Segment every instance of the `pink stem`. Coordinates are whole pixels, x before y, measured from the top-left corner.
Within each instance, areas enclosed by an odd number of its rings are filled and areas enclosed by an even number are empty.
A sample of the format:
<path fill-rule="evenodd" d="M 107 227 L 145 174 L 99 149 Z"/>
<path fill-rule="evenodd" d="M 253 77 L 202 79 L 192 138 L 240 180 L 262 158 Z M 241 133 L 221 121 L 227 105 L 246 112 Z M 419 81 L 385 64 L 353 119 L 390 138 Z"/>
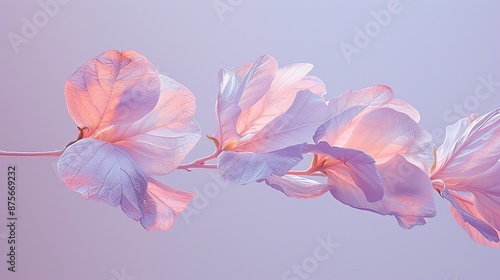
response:
<path fill-rule="evenodd" d="M 28 157 L 38 157 L 51 156 L 55 156 L 57 157 L 62 155 L 63 151 L 63 150 L 48 151 L 38 152 L 22 152 L 10 151 L 6 151 L 0 150 L 0 156 L 9 156 Z"/>
<path fill-rule="evenodd" d="M 196 160 L 190 163 L 181 165 L 176 168 L 178 169 L 190 171 L 197 168 L 202 169 L 217 169 L 217 164 L 207 164 L 205 163 L 213 160 L 217 158 L 222 151 L 217 149 L 213 154 Z M 325 175 L 317 170 L 317 167 L 312 166 L 306 170 L 292 170 L 287 173 L 289 175 L 316 176 L 325 177 Z"/>
<path fill-rule="evenodd" d="M 215 169 L 217 168 L 217 165 L 211 164 L 205 164 L 205 163 L 210 161 L 216 159 L 221 152 L 220 150 L 216 150 L 214 153 L 206 157 L 201 158 L 194 161 L 190 163 L 181 165 L 176 168 L 179 169 L 183 169 L 189 171 L 194 168 Z"/>
<path fill-rule="evenodd" d="M 315 157 L 309 168 L 305 170 L 291 170 L 286 174 L 289 175 L 309 176 L 325 176 L 325 174 L 321 172 L 321 167 L 316 166 L 316 155 Z"/>
<path fill-rule="evenodd" d="M 205 163 L 216 159 L 221 152 L 220 150 L 216 150 L 213 154 L 196 160 L 190 163 L 178 166 L 177 169 L 180 169 L 189 171 L 196 168 L 203 169 L 217 169 L 217 164 L 207 164 Z M 39 152 L 28 152 L 6 151 L 0 150 L 0 156 L 5 156 L 28 157 L 35 157 L 54 156 L 56 157 L 61 156 L 64 150 L 47 151 Z M 311 168 L 307 170 L 292 170 L 287 173 L 289 175 L 316 176 L 324 176 L 324 174 L 314 169 Z"/>
<path fill-rule="evenodd" d="M 308 176 L 324 176 L 326 175 L 320 172 L 318 172 L 307 170 L 292 170 L 288 172 L 287 175 L 291 175 Z"/>
<path fill-rule="evenodd" d="M 217 169 L 217 164 L 203 164 L 195 167 L 186 168 L 182 168 L 178 167 L 178 169 L 184 169 L 188 171 L 191 171 L 191 168 L 194 169 L 194 168 L 205 169 Z"/>

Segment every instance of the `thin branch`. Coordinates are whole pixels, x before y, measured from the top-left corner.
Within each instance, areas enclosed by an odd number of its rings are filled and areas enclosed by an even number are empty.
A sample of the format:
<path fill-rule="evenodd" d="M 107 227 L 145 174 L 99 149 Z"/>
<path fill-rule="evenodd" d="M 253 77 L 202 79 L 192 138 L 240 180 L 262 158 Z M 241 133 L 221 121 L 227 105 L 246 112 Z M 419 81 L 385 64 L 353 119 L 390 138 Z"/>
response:
<path fill-rule="evenodd" d="M 0 150 L 0 156 L 7 156 L 26 157 L 36 157 L 53 156 L 57 157 L 61 156 L 64 150 L 45 151 L 39 152 L 24 152 L 10 151 L 6 151 Z"/>
<path fill-rule="evenodd" d="M 221 152 L 220 150 L 216 150 L 213 154 L 210 155 L 196 160 L 190 163 L 186 164 L 181 164 L 181 165 L 177 167 L 177 169 L 181 169 L 189 171 L 192 169 L 197 168 L 212 169 L 216 169 L 218 165 L 209 164 L 205 164 L 208 162 L 216 159 Z"/>
<path fill-rule="evenodd" d="M 319 176 L 324 177 L 325 175 L 325 174 L 318 171 L 311 171 L 313 172 L 306 170 L 292 170 L 287 173 L 287 175 L 291 175 L 308 176 Z"/>

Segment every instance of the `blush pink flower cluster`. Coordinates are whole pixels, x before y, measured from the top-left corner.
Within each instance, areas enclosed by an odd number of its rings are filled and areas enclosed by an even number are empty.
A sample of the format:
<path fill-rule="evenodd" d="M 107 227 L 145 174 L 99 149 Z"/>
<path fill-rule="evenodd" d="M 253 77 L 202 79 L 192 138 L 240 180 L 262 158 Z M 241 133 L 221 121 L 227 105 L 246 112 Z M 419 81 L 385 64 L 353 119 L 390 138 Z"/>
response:
<path fill-rule="evenodd" d="M 437 191 L 450 205 L 453 216 L 475 242 L 500 248 L 500 113 L 499 108 L 483 116 L 473 115 L 448 127 L 445 142 L 436 150 L 431 136 L 419 123 L 420 113 L 407 102 L 396 98 L 388 86 L 375 86 L 354 91 L 347 91 L 329 100 L 325 100 L 326 88 L 320 79 L 309 74 L 313 66 L 307 63 L 297 63 L 280 68 L 273 57 L 266 55 L 238 69 L 221 69 L 218 74 L 219 90 L 216 102 L 217 130 L 210 138 L 215 144 L 215 153 L 188 164 L 180 164 L 201 137 L 200 129 L 195 119 L 195 97 L 187 88 L 169 77 L 161 75 L 145 57 L 133 51 L 108 51 L 86 63 L 68 79 L 65 91 L 68 111 L 80 130 L 80 136 L 65 148 L 58 162 L 58 170 L 66 186 L 89 199 L 120 207 L 126 215 L 139 222 L 148 230 L 165 230 L 171 227 L 176 216 L 186 208 L 194 194 L 165 185 L 152 177 L 169 174 L 177 169 L 215 168 L 225 180 L 240 184 L 261 182 L 293 198 L 315 198 L 328 192 L 340 202 L 355 208 L 395 217 L 401 227 L 407 229 L 424 224 L 436 214 L 432 191 Z M 306 170 L 295 168 L 306 158 L 313 158 Z M 0 155 L 10 155 L 1 150 Z"/>
<path fill-rule="evenodd" d="M 474 240 L 485 245 L 500 247 L 498 234 L 500 230 L 500 164 L 500 121 L 498 109 L 481 117 L 473 116 L 448 128 L 445 142 L 436 153 L 431 135 L 419 124 L 420 113 L 405 101 L 395 98 L 391 88 L 384 86 L 376 86 L 354 91 L 348 91 L 326 102 L 322 99 L 326 92 L 324 84 L 318 78 L 307 75 L 313 66 L 309 64 L 294 64 L 278 69 L 276 61 L 271 56 L 263 56 L 256 61 L 237 70 L 223 69 L 218 73 L 220 86 L 216 109 L 218 128 L 213 138 L 217 148 L 217 167 L 223 179 L 242 184 L 254 181 L 263 182 L 290 197 L 301 198 L 313 198 L 328 192 L 339 201 L 352 207 L 395 217 L 401 227 L 408 229 L 423 224 L 436 213 L 433 197 L 433 189 L 449 201 L 455 218 Z M 307 170 L 292 170 L 303 158 L 303 154 L 313 154 L 313 160 Z"/>
<path fill-rule="evenodd" d="M 407 103 L 394 97 L 390 87 L 378 86 L 356 91 L 349 91 L 327 102 L 322 98 L 326 91 L 324 85 L 318 78 L 307 75 L 313 66 L 309 64 L 294 64 L 278 69 L 276 61 L 271 56 L 263 56 L 256 61 L 237 70 L 221 70 L 219 76 L 220 87 L 216 110 L 219 122 L 218 129 L 214 137 L 221 153 L 218 157 L 218 169 L 222 177 L 232 182 L 243 183 L 262 181 L 291 197 L 310 198 L 329 192 L 338 200 L 353 207 L 387 215 L 394 215 L 403 227 L 408 228 L 425 223 L 426 219 L 436 215 L 432 195 L 432 186 L 429 173 L 434 162 L 433 142 L 430 135 L 418 123 L 420 117 L 418 112 Z M 305 153 L 314 154 L 314 160 L 309 170 L 302 172 L 289 171 L 301 161 Z M 311 175 L 325 177 L 328 181 L 323 183 L 306 178 Z"/>

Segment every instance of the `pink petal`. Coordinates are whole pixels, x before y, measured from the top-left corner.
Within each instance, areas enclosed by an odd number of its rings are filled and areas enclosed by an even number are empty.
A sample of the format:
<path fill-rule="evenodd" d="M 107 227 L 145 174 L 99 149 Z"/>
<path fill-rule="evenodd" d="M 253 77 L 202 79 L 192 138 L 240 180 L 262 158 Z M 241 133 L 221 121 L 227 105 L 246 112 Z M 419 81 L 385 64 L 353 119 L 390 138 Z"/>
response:
<path fill-rule="evenodd" d="M 382 107 L 386 108 L 390 108 L 396 111 L 406 114 L 416 122 L 418 123 L 420 120 L 420 114 L 415 108 L 405 101 L 400 99 L 393 99 L 387 103 Z"/>
<path fill-rule="evenodd" d="M 245 184 L 255 181 L 264 179 L 272 175 L 283 176 L 292 168 L 302 160 L 303 149 L 304 145 L 300 144 L 278 150 L 266 153 L 240 152 L 226 151 L 222 152 L 218 159 L 218 170 L 220 174 L 225 180 L 241 184 Z"/>
<path fill-rule="evenodd" d="M 176 216 L 186 209 L 186 208 L 193 197 L 192 193 L 181 191 L 163 184 L 151 178 L 149 178 L 146 197 L 144 204 L 144 217 L 142 217 L 140 221 L 144 228 L 149 231 L 156 230 L 164 231 L 169 229 L 173 224 Z"/>
<path fill-rule="evenodd" d="M 477 174 L 473 177 L 469 178 L 459 178 L 447 179 L 444 181 L 441 179 L 434 179 L 435 184 L 435 188 L 443 192 L 444 189 L 442 185 L 445 184 L 448 191 L 446 191 L 456 198 L 454 199 L 462 208 L 466 210 L 478 219 L 487 223 L 496 229 L 497 231 L 500 230 L 500 183 L 498 180 L 498 174 L 500 174 L 500 164 L 498 161 L 497 164 L 485 172 Z"/>
<path fill-rule="evenodd" d="M 195 109 L 195 97 L 190 90 L 171 78 L 165 76 L 161 76 L 161 82 L 162 86 L 160 98 L 155 108 L 140 120 L 128 125 L 112 126 L 100 139 L 104 141 L 111 142 L 125 148 L 147 176 L 156 175 L 163 175 L 171 172 L 177 168 L 190 150 L 195 146 L 201 136 L 199 125 L 194 119 Z"/>
<path fill-rule="evenodd" d="M 264 55 L 257 60 L 245 73 L 244 75 L 241 75 L 242 84 L 239 89 L 241 96 L 238 103 L 239 106 L 243 111 L 252 106 L 260 99 L 264 96 L 271 86 L 277 70 L 278 70 L 278 65 L 276 60 L 271 55 Z"/>
<path fill-rule="evenodd" d="M 455 147 L 457 141 L 467 128 L 474 120 L 479 117 L 476 115 L 471 115 L 471 117 L 462 119 L 458 121 L 454 124 L 446 127 L 446 133 L 444 141 L 441 146 L 437 149 L 436 154 L 436 166 L 433 172 L 433 175 L 437 171 L 443 168 L 443 167 L 447 162 L 452 154 Z"/>
<path fill-rule="evenodd" d="M 473 193 L 475 198 L 473 202 L 475 207 L 487 223 L 493 226 L 496 230 L 500 230 L 500 182 L 499 178 L 500 172 L 500 162 L 497 162 L 497 164 L 485 172 L 478 174 L 470 180 L 464 178 L 460 185 L 459 189 Z M 450 186 L 450 189 L 457 189 L 458 185 Z"/>
<path fill-rule="evenodd" d="M 437 190 L 441 191 L 443 197 L 450 201 L 453 215 L 459 224 L 469 235 L 474 241 L 488 246 L 499 247 L 500 213 L 500 184 L 497 177 L 500 172 L 500 108 L 480 117 L 475 114 L 468 118 L 464 118 L 453 125 L 447 127 L 447 134 L 444 142 L 437 152 L 437 163 L 432 175 L 433 181 Z"/>
<path fill-rule="evenodd" d="M 488 223 L 484 221 L 483 217 L 475 210 L 470 198 L 463 195 L 463 194 L 455 192 L 450 193 L 445 187 L 441 193 L 442 197 L 449 201 L 451 206 L 453 215 L 459 224 L 470 233 L 472 229 L 464 227 L 465 223 L 469 225 L 482 235 L 487 241 L 492 242 L 498 243 L 500 241 L 498 231 L 491 227 Z M 471 234 L 471 237 L 478 237 Z M 481 241 L 478 238 L 477 241 Z"/>
<path fill-rule="evenodd" d="M 327 184 L 322 184 L 315 181 L 300 176 L 290 175 L 286 175 L 281 177 L 272 175 L 268 177 L 264 180 L 266 184 L 290 197 L 303 199 L 314 198 L 322 195 L 326 192 L 331 190 L 334 187 Z"/>
<path fill-rule="evenodd" d="M 354 91 L 350 90 L 344 92 L 340 95 L 330 100 L 328 104 L 332 111 L 333 115 L 337 115 L 352 107 L 359 106 L 366 107 L 370 107 L 374 109 L 379 108 L 391 100 L 394 96 L 392 89 L 386 86 L 381 85 L 379 86 L 375 86 L 369 87 L 359 90 Z"/>
<path fill-rule="evenodd" d="M 104 53 L 100 56 L 89 61 L 75 72 L 67 81 L 65 91 L 67 106 L 70 114 L 80 128 L 86 128 L 84 138 L 96 134 L 107 126 L 115 124 L 126 124 L 139 120 L 154 108 L 158 100 L 160 92 L 160 84 L 159 75 L 155 67 L 143 56 L 133 51 L 126 51 L 120 52 L 112 50 Z"/>
<path fill-rule="evenodd" d="M 308 90 L 314 93 L 319 96 L 323 97 L 327 92 L 326 91 L 326 87 L 323 81 L 317 77 L 316 76 L 306 75 L 301 81 L 296 84 L 292 91 L 299 92 L 304 90 Z"/>
<path fill-rule="evenodd" d="M 354 187 L 354 185 L 343 177 L 339 176 L 329 176 L 329 185 L 335 186 L 331 191 L 332 195 L 340 201 L 352 207 L 373 212 L 384 215 L 392 215 L 396 217 L 400 226 L 407 229 L 411 228 L 416 225 L 422 225 L 426 223 L 426 219 L 436 215 L 432 194 L 432 186 L 429 177 L 419 168 L 410 163 L 403 156 L 397 155 L 390 160 L 382 164 L 377 164 L 376 166 L 382 177 L 383 182 L 384 196 L 379 202 L 369 202 L 359 188 Z"/>
<path fill-rule="evenodd" d="M 216 132 L 214 136 L 220 143 L 220 150 L 227 144 L 240 138 L 240 136 L 236 130 L 236 124 L 238 116 L 241 114 L 241 109 L 238 105 L 239 99 L 242 96 L 237 96 L 241 83 L 240 77 L 232 70 L 221 69 L 219 72 L 219 78 L 220 86 L 218 97 L 216 103 L 216 115 L 218 124 Z"/>
<path fill-rule="evenodd" d="M 238 76 L 242 79 L 247 74 L 248 70 L 252 68 L 254 66 L 255 62 L 251 62 L 241 67 L 235 71 Z M 260 60 L 260 59 L 261 58 L 257 59 Z"/>
<path fill-rule="evenodd" d="M 241 111 L 251 106 L 265 94 L 271 85 L 277 68 L 277 62 L 270 56 L 266 55 L 259 58 L 254 64 L 248 65 L 241 69 L 236 73 L 232 70 L 220 69 L 219 74 L 220 87 L 216 107 L 216 112 L 218 120 L 218 125 L 216 137 L 222 146 L 239 138 L 239 134 L 236 130 L 236 123 Z"/>
<path fill-rule="evenodd" d="M 330 108 L 332 109 L 333 115 L 337 115 L 350 108 L 357 106 L 361 106 L 366 108 L 365 114 L 382 107 L 390 108 L 402 113 L 406 114 L 411 117 L 414 121 L 419 122 L 420 118 L 418 111 L 405 101 L 398 99 L 394 99 L 394 95 L 391 88 L 381 85 L 377 86 L 374 86 L 354 91 L 349 90 L 343 93 L 339 96 L 332 99 L 329 103 Z"/>
<path fill-rule="evenodd" d="M 435 161 L 434 157 L 433 144 L 430 134 L 407 115 L 388 108 L 382 108 L 372 111 L 361 118 L 355 127 L 350 138 L 344 147 L 351 148 L 364 151 L 374 158 L 378 164 L 389 160 L 396 155 L 402 155 L 411 163 L 417 166 L 428 174 Z"/>
<path fill-rule="evenodd" d="M 304 150 L 304 152 L 318 154 L 323 156 L 329 160 L 323 167 L 323 171 L 328 172 L 330 176 L 328 177 L 336 177 L 340 172 L 344 176 L 348 177 L 353 184 L 353 187 L 360 189 L 368 201 L 372 202 L 379 201 L 384 195 L 381 177 L 374 165 L 375 161 L 368 155 L 358 150 L 335 147 L 331 147 L 327 142 L 321 142 L 316 145 L 308 145 Z"/>
<path fill-rule="evenodd" d="M 305 75 L 312 70 L 313 65 L 304 63 L 298 63 L 281 68 L 277 71 L 271 86 L 262 98 L 252 106 L 244 109 L 239 118 L 237 124 L 237 130 L 240 135 L 249 134 L 253 134 L 259 131 L 276 117 L 286 112 L 292 104 L 298 92 L 304 90 L 308 90 L 320 96 L 324 95 L 325 91 L 323 82 L 315 77 Z"/>
<path fill-rule="evenodd" d="M 465 221 L 462 216 L 454 207 L 450 205 L 450 209 L 453 216 L 459 225 L 461 227 L 462 227 L 472 240 L 480 244 L 487 246 L 496 248 L 500 248 L 500 243 L 498 242 L 490 241 L 474 227 L 470 224 L 466 222 Z M 500 234 L 499 230 L 495 233 L 500 236 Z"/>
<path fill-rule="evenodd" d="M 309 91 L 300 91 L 297 95 L 292 105 L 284 114 L 276 118 L 268 124 L 257 133 L 248 141 L 239 145 L 235 150 L 244 151 L 260 152 L 261 153 L 275 150 L 301 143 L 310 142 L 311 138 L 318 126 L 330 117 L 330 111 L 324 102 L 322 98 Z"/>
<path fill-rule="evenodd" d="M 70 189 L 82 194 L 85 199 L 100 201 L 112 206 L 116 206 L 121 205 L 123 211 L 131 218 L 138 221 L 143 215 L 144 196 L 146 191 L 147 181 L 141 170 L 133 160 L 126 150 L 118 146 L 112 144 L 89 138 L 85 138 L 73 144 L 67 148 L 61 156 L 58 162 L 57 168 L 66 186 Z"/>
<path fill-rule="evenodd" d="M 457 178 L 471 178 L 495 165 L 500 157 L 500 109 L 497 109 L 479 118 L 473 116 L 467 119 L 463 119 L 451 126 L 447 126 L 447 135 L 443 144 L 437 151 L 437 164 L 432 176 L 443 180 Z"/>
<path fill-rule="evenodd" d="M 389 108 L 407 115 L 415 121 L 418 122 L 420 118 L 419 112 L 403 100 L 394 99 L 392 91 L 389 87 L 383 86 L 375 86 L 356 91 L 348 91 L 333 99 L 328 103 L 330 108 L 332 109 L 333 117 L 320 126 L 314 137 L 315 142 L 326 141 L 331 145 L 345 146 L 352 134 L 359 121 L 366 115 L 375 110 L 382 108 Z"/>
<path fill-rule="evenodd" d="M 359 114 L 365 110 L 367 106 L 355 106 L 347 109 L 341 113 L 331 118 L 324 123 L 317 129 L 313 138 L 314 142 L 318 143 L 321 141 L 327 141 L 330 145 L 334 145 L 341 142 L 344 143 L 349 139 L 355 126 L 352 124 L 354 119 L 359 116 Z M 346 129 L 350 129 L 350 133 L 346 134 Z M 345 140 L 341 140 L 342 137 Z"/>

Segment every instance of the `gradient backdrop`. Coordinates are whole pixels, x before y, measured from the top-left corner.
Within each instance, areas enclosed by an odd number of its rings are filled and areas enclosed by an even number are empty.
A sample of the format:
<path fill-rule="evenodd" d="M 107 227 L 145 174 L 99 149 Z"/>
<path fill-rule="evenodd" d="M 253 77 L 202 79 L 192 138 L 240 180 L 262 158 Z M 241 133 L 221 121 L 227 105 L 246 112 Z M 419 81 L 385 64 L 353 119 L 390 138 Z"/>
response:
<path fill-rule="evenodd" d="M 500 106 L 500 64 L 499 3 L 492 1 L 412 1 L 408 0 L 346 1 L 262 1 L 236 0 L 132 1 L 62 0 L 48 14 L 36 0 L 3 0 L 0 5 L 0 149 L 23 151 L 59 149 L 77 136 L 78 132 L 66 109 L 63 92 L 65 80 L 87 60 L 109 49 L 134 49 L 148 57 L 160 71 L 186 85 L 197 97 L 197 118 L 205 134 L 212 134 L 215 128 L 214 104 L 217 92 L 216 73 L 219 67 L 239 67 L 266 53 L 273 54 L 282 66 L 295 62 L 312 62 L 315 66 L 312 73 L 326 82 L 329 99 L 345 90 L 380 84 L 391 86 L 398 97 L 407 100 L 421 112 L 423 126 L 434 134 L 439 145 L 445 128 L 463 114 L 475 112 L 482 114 Z M 433 280 L 500 279 L 500 251 L 475 244 L 454 221 L 445 202 L 436 194 L 437 216 L 426 225 L 408 231 L 399 227 L 395 219 L 349 208 L 327 195 L 311 200 L 291 199 L 263 184 L 235 185 L 222 183 L 216 175 L 206 170 L 179 171 L 159 179 L 177 188 L 195 191 L 199 197 L 190 205 L 191 215 L 180 216 L 171 231 L 149 233 L 116 208 L 83 199 L 80 195 L 65 188 L 55 171 L 56 158 L 2 158 L 0 164 L 0 280 L 42 280 L 63 279 L 79 280 L 248 279 L 418 279 Z M 9 164 L 18 166 L 17 273 L 8 273 L 6 263 L 6 171 Z M 327 238 L 338 245 L 322 261 L 314 258 L 314 251 Z M 212 142 L 203 138 L 185 161 L 212 153 Z M 482 79 L 494 82 L 479 98 L 474 94 Z M 283 277 L 294 265 L 305 266 L 303 275 Z M 392 14 L 378 23 L 374 21 L 382 9 Z M 38 24 L 34 30 L 23 29 L 27 21 Z M 356 40 L 357 28 L 368 34 Z M 347 55 L 341 49 L 348 45 L 354 53 Z M 12 44 L 13 34 L 25 38 Z"/>

